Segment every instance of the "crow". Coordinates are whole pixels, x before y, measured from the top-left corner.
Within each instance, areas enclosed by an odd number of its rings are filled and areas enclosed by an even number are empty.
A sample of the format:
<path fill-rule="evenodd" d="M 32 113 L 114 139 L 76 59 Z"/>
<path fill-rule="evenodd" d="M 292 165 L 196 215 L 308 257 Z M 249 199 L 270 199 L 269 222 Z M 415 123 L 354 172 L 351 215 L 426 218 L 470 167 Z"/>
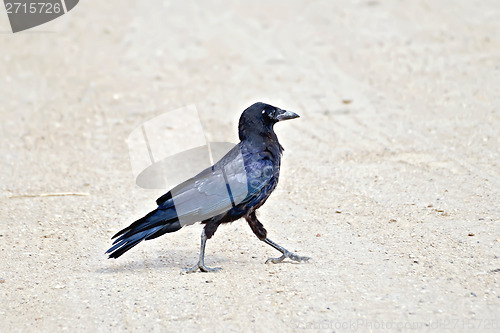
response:
<path fill-rule="evenodd" d="M 218 271 L 219 267 L 212 268 L 205 266 L 204 259 L 206 241 L 212 237 L 220 224 L 235 221 L 243 217 L 258 238 L 283 254 L 278 258 L 270 258 L 265 262 L 278 263 L 287 258 L 296 261 L 306 261 L 311 258 L 296 255 L 267 238 L 267 231 L 256 216 L 256 210 L 264 204 L 278 183 L 283 148 L 280 144 L 273 128 L 277 122 L 300 117 L 296 113 L 258 102 L 248 107 L 241 115 L 238 128 L 240 142 L 215 164 L 192 178 L 178 185 L 156 200 L 157 208 L 114 235 L 112 239 L 118 237 L 107 252 L 110 258 L 117 258 L 142 241 L 156 238 L 166 233 L 174 232 L 187 225 L 199 222 L 205 225 L 202 232 L 199 260 L 197 264 L 190 268 L 184 269 L 187 273 L 199 271 L 205 272 Z"/>

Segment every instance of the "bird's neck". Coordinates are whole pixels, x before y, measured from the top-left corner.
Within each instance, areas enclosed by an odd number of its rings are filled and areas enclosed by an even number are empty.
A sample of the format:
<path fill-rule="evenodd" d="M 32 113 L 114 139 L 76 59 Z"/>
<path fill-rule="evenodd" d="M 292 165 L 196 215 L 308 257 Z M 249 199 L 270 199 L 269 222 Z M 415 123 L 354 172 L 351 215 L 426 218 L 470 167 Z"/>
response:
<path fill-rule="evenodd" d="M 267 151 L 274 155 L 278 157 L 282 154 L 283 148 L 279 142 L 275 133 L 272 129 L 269 131 L 253 131 L 248 133 L 241 139 L 246 142 L 250 145 L 255 149 L 262 151 Z"/>
<path fill-rule="evenodd" d="M 258 150 L 271 152 L 275 156 L 279 157 L 284 149 L 280 144 L 273 128 L 274 123 L 268 123 L 264 122 L 260 119 L 240 119 L 239 128 L 239 137 L 242 142 L 246 142 Z"/>

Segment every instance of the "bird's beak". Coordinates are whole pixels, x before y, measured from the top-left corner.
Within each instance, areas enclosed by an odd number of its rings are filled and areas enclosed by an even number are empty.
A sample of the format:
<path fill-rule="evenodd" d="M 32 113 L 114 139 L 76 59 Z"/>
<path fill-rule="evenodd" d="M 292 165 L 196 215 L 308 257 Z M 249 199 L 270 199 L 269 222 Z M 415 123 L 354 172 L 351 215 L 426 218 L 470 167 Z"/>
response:
<path fill-rule="evenodd" d="M 293 112 L 284 110 L 280 110 L 277 116 L 276 117 L 277 121 L 281 121 L 291 119 L 297 118 L 301 117 L 297 114 Z"/>

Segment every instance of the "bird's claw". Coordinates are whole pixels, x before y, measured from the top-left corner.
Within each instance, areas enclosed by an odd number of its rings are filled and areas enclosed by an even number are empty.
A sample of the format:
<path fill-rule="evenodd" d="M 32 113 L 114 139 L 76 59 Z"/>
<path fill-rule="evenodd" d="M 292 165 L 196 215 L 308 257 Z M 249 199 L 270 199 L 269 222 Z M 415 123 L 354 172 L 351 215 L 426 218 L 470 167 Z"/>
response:
<path fill-rule="evenodd" d="M 223 268 L 219 267 L 212 267 L 214 268 L 208 267 L 203 264 L 198 263 L 198 264 L 195 265 L 191 267 L 186 268 L 181 271 L 181 274 L 195 273 L 196 272 L 199 270 L 202 272 L 217 272 L 221 270 Z"/>
<path fill-rule="evenodd" d="M 288 252 L 284 252 L 282 256 L 278 258 L 271 258 L 267 259 L 265 263 L 274 263 L 274 264 L 282 262 L 283 260 L 288 258 L 289 259 L 300 262 L 303 261 L 305 262 L 311 259 L 310 257 L 300 256 L 295 254 L 295 253 L 286 251 Z"/>
<path fill-rule="evenodd" d="M 219 267 L 208 267 L 204 265 L 200 266 L 199 267 L 200 271 L 205 272 L 217 272 L 221 270 L 223 268 Z"/>

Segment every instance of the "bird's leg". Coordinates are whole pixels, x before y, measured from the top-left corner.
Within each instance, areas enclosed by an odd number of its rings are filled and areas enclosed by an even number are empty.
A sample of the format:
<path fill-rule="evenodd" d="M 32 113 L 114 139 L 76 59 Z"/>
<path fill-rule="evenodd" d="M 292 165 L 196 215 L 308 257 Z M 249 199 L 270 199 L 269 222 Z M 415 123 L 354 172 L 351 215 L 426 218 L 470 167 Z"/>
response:
<path fill-rule="evenodd" d="M 201 240 L 200 253 L 199 260 L 197 264 L 190 268 L 186 268 L 182 270 L 182 273 L 192 273 L 198 271 L 198 269 L 203 272 L 215 272 L 220 270 L 222 268 L 218 267 L 212 268 L 205 266 L 204 261 L 205 247 L 207 239 L 206 233 L 204 228 L 201 235 Z"/>
<path fill-rule="evenodd" d="M 265 263 L 278 263 L 282 262 L 286 258 L 290 259 L 294 261 L 307 261 L 311 259 L 309 257 L 301 256 L 287 250 L 266 237 L 266 238 L 262 240 L 267 244 L 268 244 L 282 253 L 282 256 L 278 258 L 271 258 L 267 259 Z"/>
<path fill-rule="evenodd" d="M 285 259 L 288 258 L 295 261 L 307 261 L 311 258 L 307 257 L 299 256 L 289 251 L 267 238 L 267 232 L 262 223 L 258 220 L 254 211 L 245 217 L 249 225 L 256 236 L 262 241 L 270 245 L 282 253 L 282 256 L 278 258 L 269 258 L 265 263 L 277 263 L 281 262 Z"/>
<path fill-rule="evenodd" d="M 265 243 L 270 245 L 283 254 L 280 258 L 270 258 L 266 260 L 266 264 L 271 261 L 274 264 L 281 262 L 287 258 L 296 261 L 307 261 L 312 258 L 307 257 L 303 257 L 299 256 L 294 253 L 289 251 L 283 247 L 278 245 L 267 237 L 267 231 L 257 218 L 257 214 L 256 216 L 254 211 L 245 217 L 249 225 L 253 232 L 259 239 Z"/>

